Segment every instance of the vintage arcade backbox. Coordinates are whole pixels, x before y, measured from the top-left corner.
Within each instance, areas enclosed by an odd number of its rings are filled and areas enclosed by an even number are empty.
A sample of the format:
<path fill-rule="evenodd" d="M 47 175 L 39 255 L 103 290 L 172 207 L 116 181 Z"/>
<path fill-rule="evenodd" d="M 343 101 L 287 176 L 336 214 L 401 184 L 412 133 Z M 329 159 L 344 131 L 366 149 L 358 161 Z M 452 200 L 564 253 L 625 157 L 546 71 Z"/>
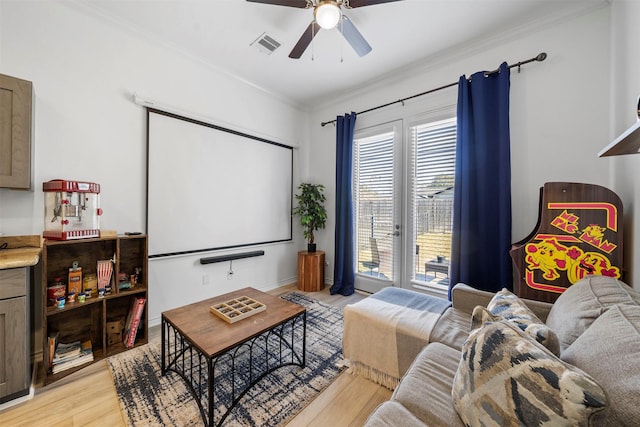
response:
<path fill-rule="evenodd" d="M 514 294 L 524 298 L 552 302 L 571 285 L 590 275 L 609 276 L 622 279 L 623 269 L 623 232 L 622 227 L 623 209 L 621 200 L 614 192 L 604 187 L 591 184 L 560 182 L 545 183 L 541 190 L 538 223 L 535 229 L 528 237 L 513 245 L 510 252 L 515 268 L 517 277 L 514 283 Z"/>

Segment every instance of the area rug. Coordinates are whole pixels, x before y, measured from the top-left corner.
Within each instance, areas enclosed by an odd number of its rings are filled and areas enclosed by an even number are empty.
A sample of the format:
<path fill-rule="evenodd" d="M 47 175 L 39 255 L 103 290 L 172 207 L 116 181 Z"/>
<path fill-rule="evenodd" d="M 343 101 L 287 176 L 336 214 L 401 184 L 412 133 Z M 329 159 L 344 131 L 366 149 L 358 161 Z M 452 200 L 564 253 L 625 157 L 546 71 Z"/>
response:
<path fill-rule="evenodd" d="M 275 426 L 284 425 L 294 417 L 334 380 L 342 370 L 342 346 L 343 320 L 342 310 L 296 293 L 288 293 L 281 298 L 304 306 L 307 310 L 307 348 L 306 365 L 304 369 L 296 366 L 284 367 L 266 376 L 246 394 L 225 421 L 224 426 Z M 156 338 L 145 345 L 111 357 L 107 360 L 113 377 L 120 404 L 129 426 L 199 426 L 203 424 L 199 409 L 181 377 L 171 371 L 165 376 L 161 376 L 161 354 L 160 339 Z"/>

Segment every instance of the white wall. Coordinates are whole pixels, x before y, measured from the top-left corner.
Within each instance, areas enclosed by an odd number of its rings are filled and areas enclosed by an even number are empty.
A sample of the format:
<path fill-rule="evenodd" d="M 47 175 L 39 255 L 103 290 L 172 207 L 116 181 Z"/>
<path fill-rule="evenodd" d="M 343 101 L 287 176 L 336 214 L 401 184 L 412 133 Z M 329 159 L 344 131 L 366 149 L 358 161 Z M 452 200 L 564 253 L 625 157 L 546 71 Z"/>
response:
<path fill-rule="evenodd" d="M 629 0 L 613 0 L 611 7 L 611 49 L 612 53 L 611 118 L 610 139 L 612 140 L 637 121 L 636 109 L 638 97 L 640 97 L 640 61 L 638 41 L 640 40 L 640 28 L 637 21 L 640 16 L 640 2 Z M 640 155 L 635 154 L 610 158 L 606 161 L 611 162 L 613 174 L 613 187 L 623 200 L 625 213 L 624 228 L 625 270 L 625 281 L 630 284 L 634 284 L 636 289 L 640 289 L 640 283 L 636 283 L 638 275 L 633 273 L 640 268 L 640 253 L 637 248 L 640 241 L 640 228 L 634 225 L 640 221 L 640 210 L 636 204 L 640 197 Z"/>
<path fill-rule="evenodd" d="M 457 81 L 460 75 L 495 69 L 503 61 L 514 63 L 547 51 L 547 61 L 524 65 L 519 75 L 516 69 L 511 69 L 511 110 L 513 241 L 520 240 L 533 230 L 537 220 L 539 188 L 546 182 L 555 181 L 582 182 L 609 186 L 609 163 L 597 157 L 597 152 L 608 143 L 609 131 L 609 7 L 605 5 L 589 12 L 520 29 L 474 46 L 466 46 L 431 59 L 429 65 L 403 73 L 353 93 L 313 113 L 311 117 L 312 140 L 311 155 L 316 161 L 311 164 L 311 175 L 334 192 L 335 182 L 334 169 L 325 167 L 335 161 L 335 128 L 331 126 L 321 127 L 319 123 L 351 111 L 359 111 Z M 355 127 L 360 128 L 397 119 L 409 119 L 419 112 L 431 109 L 436 105 L 455 102 L 457 89 L 453 88 L 417 99 L 358 117 Z M 330 265 L 327 275 L 333 276 L 333 233 L 318 233 L 319 246 L 326 249 Z M 328 212 L 335 212 L 332 196 Z"/>
<path fill-rule="evenodd" d="M 34 177 L 33 191 L 0 190 L 0 232 L 7 234 L 41 234 L 44 226 L 42 183 L 55 178 L 96 182 L 101 184 L 102 230 L 145 231 L 146 169 L 145 110 L 131 101 L 133 92 L 226 126 L 302 148 L 294 150 L 294 184 L 300 181 L 300 161 L 308 141 L 308 116 L 296 107 L 193 59 L 150 40 L 105 18 L 84 13 L 75 6 L 62 2 L 23 1 L 0 3 L 0 72 L 33 81 L 35 94 Z M 234 261 L 234 279 L 227 280 L 228 263 L 200 266 L 197 255 L 150 261 L 150 291 L 149 312 L 150 324 L 159 323 L 160 313 L 167 309 L 246 286 L 268 289 L 295 281 L 297 252 L 304 244 L 301 233 L 294 227 L 294 242 L 263 246 L 266 256 Z M 202 275 L 208 275 L 209 285 L 203 286 Z"/>

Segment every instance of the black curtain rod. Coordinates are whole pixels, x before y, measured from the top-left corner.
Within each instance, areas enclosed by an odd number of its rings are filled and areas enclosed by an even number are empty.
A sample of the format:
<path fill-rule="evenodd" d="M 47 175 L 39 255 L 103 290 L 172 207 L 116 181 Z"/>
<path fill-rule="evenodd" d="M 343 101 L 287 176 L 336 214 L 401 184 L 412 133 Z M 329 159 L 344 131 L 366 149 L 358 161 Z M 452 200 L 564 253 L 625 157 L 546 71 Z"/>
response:
<path fill-rule="evenodd" d="M 444 89 L 458 85 L 458 82 L 454 82 L 449 84 L 442 86 L 417 94 L 378 106 L 356 113 L 358 115 L 370 112 L 376 110 L 398 103 L 403 103 L 408 100 L 428 94 Z M 520 72 L 520 68 L 521 66 L 535 61 L 539 62 L 543 61 L 547 58 L 547 54 L 543 52 L 534 57 L 508 66 L 511 68 L 518 67 L 518 72 Z M 335 123 L 336 121 L 335 119 L 327 122 L 322 122 L 321 125 L 323 127 L 328 124 Z M 489 75 L 499 71 L 497 69 L 492 71 L 484 73 L 485 75 Z"/>

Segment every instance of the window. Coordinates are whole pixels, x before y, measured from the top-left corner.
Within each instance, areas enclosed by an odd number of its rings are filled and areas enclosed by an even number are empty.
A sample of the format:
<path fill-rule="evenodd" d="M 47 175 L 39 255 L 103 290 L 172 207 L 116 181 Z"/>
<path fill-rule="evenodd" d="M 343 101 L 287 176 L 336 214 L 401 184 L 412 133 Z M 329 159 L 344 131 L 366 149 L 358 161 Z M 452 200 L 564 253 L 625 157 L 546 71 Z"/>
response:
<path fill-rule="evenodd" d="M 456 118 L 416 125 L 409 128 L 410 150 L 410 172 L 411 181 L 408 200 L 410 201 L 409 211 L 412 230 L 411 237 L 413 241 L 411 247 L 415 248 L 413 255 L 412 280 L 419 282 L 424 282 L 432 285 L 444 287 L 448 286 L 448 270 L 451 253 L 451 235 L 452 229 L 456 136 Z"/>

